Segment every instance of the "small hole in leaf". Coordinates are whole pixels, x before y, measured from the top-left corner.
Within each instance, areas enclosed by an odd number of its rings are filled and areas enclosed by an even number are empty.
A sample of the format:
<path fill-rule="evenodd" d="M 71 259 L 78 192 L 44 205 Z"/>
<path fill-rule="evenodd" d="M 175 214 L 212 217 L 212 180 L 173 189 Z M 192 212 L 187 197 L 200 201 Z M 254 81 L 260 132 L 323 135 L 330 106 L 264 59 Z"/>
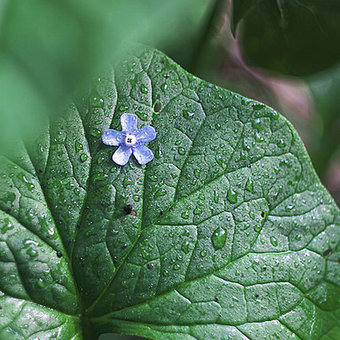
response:
<path fill-rule="evenodd" d="M 256 293 L 255 298 L 258 299 L 259 297 L 258 293 L 257 295 Z"/>
<path fill-rule="evenodd" d="M 162 106 L 160 102 L 156 102 L 154 105 L 153 109 L 155 113 L 156 112 L 157 113 L 161 111 Z"/>
<path fill-rule="evenodd" d="M 261 217 L 264 218 L 265 216 L 265 212 L 263 210 L 261 213 Z"/>
<path fill-rule="evenodd" d="M 217 297 L 215 297 L 215 301 L 218 302 L 219 302 L 219 298 Z"/>
<path fill-rule="evenodd" d="M 127 214 L 131 214 L 133 208 L 131 204 L 127 204 L 124 208 L 125 213 Z"/>
<path fill-rule="evenodd" d="M 160 210 L 160 215 L 163 215 L 164 213 L 163 209 L 161 212 Z"/>
<path fill-rule="evenodd" d="M 332 248 L 328 248 L 323 252 L 323 256 L 326 257 L 328 257 L 331 253 L 332 252 Z"/>
<path fill-rule="evenodd" d="M 58 251 L 57 254 L 58 259 L 59 258 L 63 257 L 63 256 L 62 252 Z"/>

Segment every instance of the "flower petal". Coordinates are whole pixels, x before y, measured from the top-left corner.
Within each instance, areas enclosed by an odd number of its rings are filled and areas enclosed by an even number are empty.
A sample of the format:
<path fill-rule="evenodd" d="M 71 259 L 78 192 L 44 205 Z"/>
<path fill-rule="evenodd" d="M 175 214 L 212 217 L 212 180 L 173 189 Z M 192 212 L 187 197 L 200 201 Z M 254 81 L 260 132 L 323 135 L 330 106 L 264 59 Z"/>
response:
<path fill-rule="evenodd" d="M 139 145 L 133 149 L 133 153 L 139 164 L 145 164 L 149 162 L 154 158 L 154 154 L 153 153 L 149 148 L 144 145 Z"/>
<path fill-rule="evenodd" d="M 103 135 L 102 138 L 103 143 L 110 146 L 117 146 L 124 142 L 125 134 L 120 131 L 109 129 L 110 130 L 106 130 Z"/>
<path fill-rule="evenodd" d="M 127 164 L 132 153 L 132 148 L 124 145 L 121 145 L 116 151 L 113 155 L 112 160 L 117 164 L 122 166 Z"/>
<path fill-rule="evenodd" d="M 149 142 L 155 139 L 156 137 L 156 132 L 154 128 L 150 126 L 146 126 L 141 129 L 137 131 L 136 136 L 138 142 L 143 142 L 141 143 Z"/>
<path fill-rule="evenodd" d="M 137 129 L 137 116 L 134 114 L 124 113 L 121 117 L 121 121 L 122 129 L 123 131 L 132 132 L 132 131 Z"/>

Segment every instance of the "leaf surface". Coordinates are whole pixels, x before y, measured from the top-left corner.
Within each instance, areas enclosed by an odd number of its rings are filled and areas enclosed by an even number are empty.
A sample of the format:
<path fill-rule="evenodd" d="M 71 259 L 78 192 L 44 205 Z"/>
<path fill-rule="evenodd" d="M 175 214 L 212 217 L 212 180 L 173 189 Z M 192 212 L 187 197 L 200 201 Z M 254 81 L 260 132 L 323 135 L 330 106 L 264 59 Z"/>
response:
<path fill-rule="evenodd" d="M 290 124 L 276 112 L 264 105 L 200 80 L 185 71 L 159 51 L 142 50 L 96 80 L 87 95 L 70 106 L 60 118 L 46 124 L 45 132 L 36 145 L 26 147 L 18 142 L 16 152 L 2 158 L 0 180 L 0 293 L 0 338 L 31 339 L 35 337 L 64 339 L 91 338 L 105 332 L 119 332 L 159 339 L 257 339 L 261 338 L 304 339 L 336 338 L 339 314 L 340 280 L 339 256 L 340 220 L 339 210 L 317 177 L 301 141 Z M 148 145 L 155 154 L 154 160 L 145 166 L 139 166 L 132 157 L 124 168 L 116 165 L 110 160 L 115 149 L 101 143 L 101 134 L 108 128 L 120 130 L 120 117 L 123 112 L 137 113 L 140 127 L 153 124 L 158 137 Z M 124 208 L 130 203 L 134 212 L 127 214 Z"/>

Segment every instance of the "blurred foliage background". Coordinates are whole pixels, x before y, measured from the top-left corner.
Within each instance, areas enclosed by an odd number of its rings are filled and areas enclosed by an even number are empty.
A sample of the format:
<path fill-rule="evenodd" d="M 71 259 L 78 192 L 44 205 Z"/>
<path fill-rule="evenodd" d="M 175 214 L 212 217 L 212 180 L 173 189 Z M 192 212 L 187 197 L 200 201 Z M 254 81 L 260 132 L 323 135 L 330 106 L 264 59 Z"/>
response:
<path fill-rule="evenodd" d="M 339 204 L 340 200 L 340 63 L 340 2 L 336 0 L 279 0 L 275 1 L 261 0 L 86 0 L 0 0 L 0 149 L 4 152 L 17 142 L 19 136 L 28 139 L 40 133 L 45 117 L 55 115 L 95 77 L 107 63 L 115 64 L 124 54 L 132 43 L 142 43 L 160 49 L 189 71 L 208 81 L 266 103 L 280 112 L 291 121 L 304 141 L 320 178 Z M 101 340 L 132 338 L 115 335 L 102 335 Z"/>

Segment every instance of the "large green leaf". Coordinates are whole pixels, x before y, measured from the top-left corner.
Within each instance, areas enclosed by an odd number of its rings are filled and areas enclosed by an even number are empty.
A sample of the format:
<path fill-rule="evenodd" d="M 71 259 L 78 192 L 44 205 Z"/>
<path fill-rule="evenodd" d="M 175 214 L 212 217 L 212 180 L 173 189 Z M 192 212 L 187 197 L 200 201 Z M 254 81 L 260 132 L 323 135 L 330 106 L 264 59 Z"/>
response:
<path fill-rule="evenodd" d="M 0 192 L 0 292 L 0 339 L 63 339 L 94 338 L 105 331 L 140 335 L 156 339 L 244 339 L 339 338 L 338 319 L 340 315 L 339 210 L 316 176 L 303 145 L 292 126 L 276 112 L 264 105 L 202 81 L 189 74 L 159 52 L 144 50 L 98 79 L 87 96 L 73 104 L 58 121 L 46 124 L 45 132 L 36 145 L 27 149 L 17 141 L 16 151 L 1 159 Z M 139 126 L 152 124 L 159 135 L 148 145 L 155 152 L 155 159 L 144 167 L 132 160 L 124 167 L 116 166 L 111 159 L 114 149 L 101 143 L 101 133 L 109 127 L 120 129 L 120 117 L 123 112 L 134 112 L 140 117 Z M 123 207 L 132 204 L 133 213 L 127 215 Z"/>
<path fill-rule="evenodd" d="M 340 35 L 340 3 L 336 0 L 327 1 L 319 0 L 279 0 L 275 1 L 259 0 L 233 0 L 232 30 L 235 32 L 237 26 L 242 19 L 239 38 L 245 57 L 257 65 L 275 71 L 299 76 L 317 72 L 329 67 L 339 61 L 340 51 L 340 45 L 336 43 Z"/>

